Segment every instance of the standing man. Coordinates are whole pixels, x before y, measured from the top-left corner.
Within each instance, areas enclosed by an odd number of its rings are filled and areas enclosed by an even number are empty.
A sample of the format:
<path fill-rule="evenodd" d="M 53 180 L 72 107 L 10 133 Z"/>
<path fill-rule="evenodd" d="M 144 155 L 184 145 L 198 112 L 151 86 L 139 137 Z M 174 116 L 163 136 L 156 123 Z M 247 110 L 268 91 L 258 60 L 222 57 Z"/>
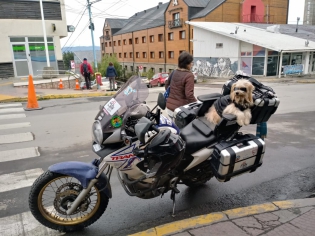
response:
<path fill-rule="evenodd" d="M 85 78 L 86 86 L 88 90 L 91 89 L 90 83 L 91 85 L 91 80 L 90 75 L 94 73 L 92 68 L 90 64 L 89 62 L 88 64 L 86 57 L 85 59 L 84 57 L 83 62 L 80 67 L 80 71 L 83 77 Z"/>
<path fill-rule="evenodd" d="M 110 78 L 109 79 L 110 85 L 110 90 L 113 91 L 115 90 L 115 77 L 117 77 L 117 73 L 114 67 L 112 62 L 110 62 L 108 68 L 107 66 L 106 77 Z"/>

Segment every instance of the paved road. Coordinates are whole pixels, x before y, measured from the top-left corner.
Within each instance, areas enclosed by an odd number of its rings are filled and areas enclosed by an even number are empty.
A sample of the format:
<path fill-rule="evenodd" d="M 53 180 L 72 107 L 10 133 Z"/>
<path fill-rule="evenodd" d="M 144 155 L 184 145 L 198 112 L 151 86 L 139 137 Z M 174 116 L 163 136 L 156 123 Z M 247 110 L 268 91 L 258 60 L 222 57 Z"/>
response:
<path fill-rule="evenodd" d="M 109 98 L 84 98 L 72 99 L 41 101 L 40 105 L 45 109 L 40 111 L 25 112 L 21 108 L 21 104 L 0 105 L 0 232 L 4 235 L 43 235 L 48 233 L 46 228 L 37 223 L 29 213 L 27 201 L 30 186 L 36 177 L 54 163 L 63 161 L 74 160 L 89 162 L 96 157 L 91 150 L 90 144 L 91 125 L 99 107 Z M 226 183 L 220 183 L 214 179 L 201 188 L 195 189 L 180 186 L 181 193 L 177 196 L 177 213 L 176 220 L 191 216 L 217 211 L 221 211 L 233 207 L 244 206 L 274 200 L 306 197 L 315 191 L 315 169 L 314 143 L 315 131 L 313 123 L 315 112 L 315 107 L 312 103 L 315 99 L 315 85 L 293 84 L 271 84 L 281 99 L 281 104 L 276 115 L 268 122 L 269 130 L 266 154 L 264 158 L 264 165 L 254 173 L 241 176 Z M 83 232 L 79 232 L 73 235 L 123 235 L 152 227 L 156 225 L 174 220 L 170 215 L 172 204 L 168 193 L 162 198 L 145 200 L 129 197 L 121 187 L 114 173 L 111 180 L 113 195 L 107 210 L 100 220 Z M 196 85 L 196 95 L 214 92 L 220 92 L 220 85 L 206 87 L 202 85 Z M 148 99 L 149 105 L 153 106 L 158 93 L 163 91 L 163 88 L 152 88 Z M 245 127 L 244 131 L 254 131 L 256 127 Z M 57 235 L 57 232 L 48 231 L 52 235 Z"/>

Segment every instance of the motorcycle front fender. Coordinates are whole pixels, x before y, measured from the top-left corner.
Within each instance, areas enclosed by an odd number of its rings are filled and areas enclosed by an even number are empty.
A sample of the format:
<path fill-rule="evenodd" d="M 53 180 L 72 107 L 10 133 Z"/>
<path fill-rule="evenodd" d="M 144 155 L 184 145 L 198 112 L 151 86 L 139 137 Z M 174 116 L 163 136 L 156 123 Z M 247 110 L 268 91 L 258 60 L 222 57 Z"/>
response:
<path fill-rule="evenodd" d="M 79 180 L 83 188 L 87 188 L 88 185 L 91 180 L 96 178 L 96 176 L 98 173 L 98 168 L 94 165 L 91 163 L 78 162 L 74 161 L 69 161 L 71 162 L 63 162 L 55 164 L 49 167 L 48 170 L 54 173 L 62 174 L 73 177 Z M 106 194 L 107 197 L 110 198 L 112 197 L 111 187 L 107 177 L 103 172 L 99 177 L 97 183 L 95 184 L 98 189 Z"/>

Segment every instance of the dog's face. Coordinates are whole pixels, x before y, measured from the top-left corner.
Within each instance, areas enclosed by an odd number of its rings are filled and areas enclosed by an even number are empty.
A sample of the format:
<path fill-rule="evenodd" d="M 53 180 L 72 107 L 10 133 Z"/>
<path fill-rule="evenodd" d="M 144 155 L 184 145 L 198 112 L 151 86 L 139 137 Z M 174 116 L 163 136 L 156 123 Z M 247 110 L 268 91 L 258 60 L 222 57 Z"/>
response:
<path fill-rule="evenodd" d="M 238 103 L 247 103 L 252 104 L 253 102 L 252 93 L 254 89 L 254 87 L 249 81 L 244 79 L 241 79 L 232 85 L 230 96 L 232 101 Z"/>

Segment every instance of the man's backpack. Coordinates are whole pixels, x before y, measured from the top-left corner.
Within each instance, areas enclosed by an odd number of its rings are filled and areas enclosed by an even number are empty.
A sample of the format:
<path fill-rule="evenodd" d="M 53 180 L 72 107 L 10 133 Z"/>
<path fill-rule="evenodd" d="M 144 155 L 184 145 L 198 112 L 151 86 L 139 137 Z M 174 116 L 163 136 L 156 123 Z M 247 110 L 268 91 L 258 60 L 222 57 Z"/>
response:
<path fill-rule="evenodd" d="M 83 72 L 86 73 L 84 74 L 89 73 L 88 66 L 88 65 L 84 63 L 83 66 Z"/>

